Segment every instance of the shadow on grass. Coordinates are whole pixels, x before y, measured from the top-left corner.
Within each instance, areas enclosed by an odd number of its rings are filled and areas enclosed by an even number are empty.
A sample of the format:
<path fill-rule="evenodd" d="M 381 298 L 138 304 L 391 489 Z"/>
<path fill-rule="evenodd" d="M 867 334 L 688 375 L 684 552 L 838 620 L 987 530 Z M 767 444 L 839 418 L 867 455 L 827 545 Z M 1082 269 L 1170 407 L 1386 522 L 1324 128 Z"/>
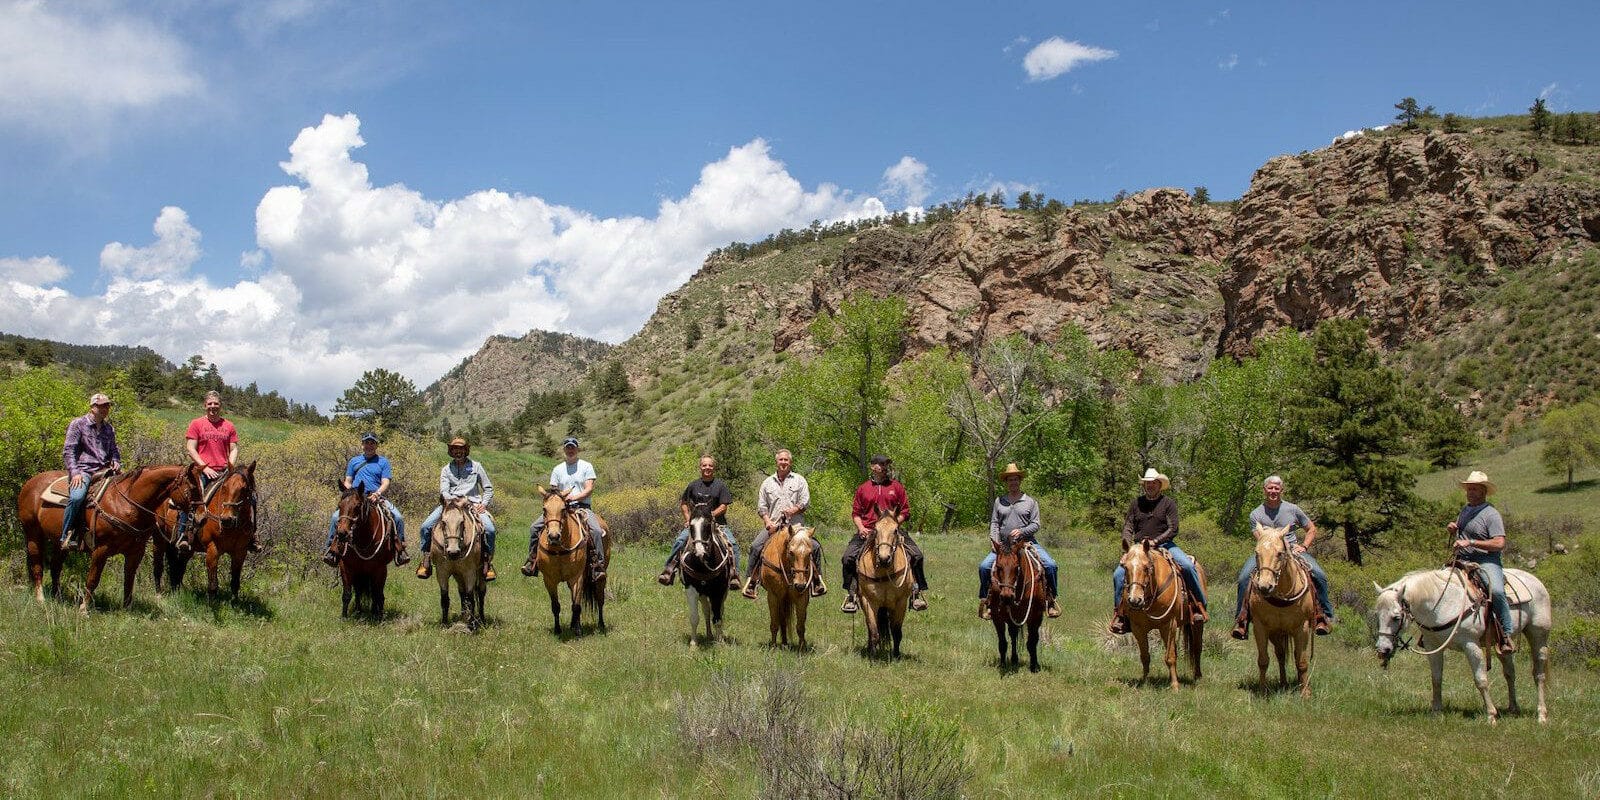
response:
<path fill-rule="evenodd" d="M 1041 660 L 1038 670 L 1034 670 L 1030 667 L 1026 658 L 1020 659 L 1018 663 L 1013 664 L 1008 658 L 996 662 L 997 670 L 1002 677 L 1008 676 L 1022 672 L 1030 672 L 1047 673 L 1054 671 L 1048 664 Z"/>
<path fill-rule="evenodd" d="M 1130 688 L 1169 688 L 1170 682 L 1163 668 L 1159 670 L 1153 668 L 1150 677 L 1146 679 L 1129 676 L 1117 678 L 1118 682 Z M 1198 682 L 1192 675 L 1185 675 L 1181 670 L 1178 677 L 1179 686 L 1190 687 L 1196 686 Z"/>
<path fill-rule="evenodd" d="M 1259 698 L 1263 698 L 1280 695 L 1299 695 L 1299 687 L 1297 679 L 1291 674 L 1286 682 L 1279 682 L 1275 676 L 1269 672 L 1268 679 L 1264 686 L 1258 685 L 1257 680 L 1252 677 L 1241 678 L 1236 685 L 1238 689 L 1247 691 Z"/>
<path fill-rule="evenodd" d="M 1556 495 L 1581 492 L 1600 487 L 1600 478 L 1592 478 L 1576 481 L 1569 487 L 1565 482 L 1546 486 L 1535 489 L 1533 493 L 1544 495 Z"/>

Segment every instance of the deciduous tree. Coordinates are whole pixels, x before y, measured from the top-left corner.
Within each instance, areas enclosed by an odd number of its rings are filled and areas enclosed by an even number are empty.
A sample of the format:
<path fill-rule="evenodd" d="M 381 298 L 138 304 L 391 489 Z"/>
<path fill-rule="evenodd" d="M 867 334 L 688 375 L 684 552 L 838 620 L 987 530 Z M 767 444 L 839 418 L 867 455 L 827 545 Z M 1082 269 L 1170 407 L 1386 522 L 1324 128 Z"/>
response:
<path fill-rule="evenodd" d="M 1547 413 L 1541 422 L 1540 429 L 1544 439 L 1541 459 L 1545 472 L 1552 475 L 1565 475 L 1567 489 L 1573 487 L 1575 470 L 1600 464 L 1600 406 L 1591 401 L 1554 409 Z"/>

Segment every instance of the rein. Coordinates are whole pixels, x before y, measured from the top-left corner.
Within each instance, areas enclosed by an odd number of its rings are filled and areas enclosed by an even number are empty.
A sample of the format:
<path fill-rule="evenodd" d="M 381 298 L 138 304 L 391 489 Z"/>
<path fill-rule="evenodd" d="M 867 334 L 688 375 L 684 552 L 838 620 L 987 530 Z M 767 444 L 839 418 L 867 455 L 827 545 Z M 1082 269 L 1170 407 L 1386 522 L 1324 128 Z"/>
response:
<path fill-rule="evenodd" d="M 1430 656 L 1441 652 L 1450 646 L 1464 621 L 1478 613 L 1486 604 L 1486 599 L 1482 598 L 1468 603 L 1460 613 L 1452 620 L 1438 625 L 1423 625 L 1415 616 L 1405 596 L 1405 587 L 1396 590 L 1401 610 L 1401 618 L 1399 627 L 1392 635 L 1396 641 L 1398 650 L 1411 650 L 1410 641 L 1401 639 L 1400 632 L 1408 623 L 1413 624 L 1425 631 L 1435 633 L 1448 629 L 1449 633 L 1442 644 L 1431 650 L 1413 650 L 1419 655 Z M 1467 590 L 1465 576 L 1457 569 L 1451 569 L 1450 574 L 1446 577 L 1445 586 L 1433 603 L 1432 610 L 1436 610 L 1446 594 L 1452 580 L 1460 579 L 1464 593 L 1469 599 L 1471 594 Z"/>
<path fill-rule="evenodd" d="M 586 525 L 577 516 L 577 512 L 563 508 L 557 524 L 564 525 L 567 519 L 571 518 L 579 531 L 579 537 L 575 544 L 570 547 L 562 549 L 554 549 L 546 545 L 547 537 L 542 535 L 539 538 L 538 550 L 552 557 L 566 556 L 576 552 L 586 544 L 588 537 Z"/>
<path fill-rule="evenodd" d="M 122 500 L 152 518 L 156 517 L 157 511 L 142 505 L 132 499 L 125 484 L 129 482 L 127 478 L 137 479 L 137 473 L 133 473 L 119 480 L 115 480 L 107 486 L 107 491 L 118 489 Z M 134 535 L 146 534 L 147 530 L 136 527 L 101 507 L 103 500 L 103 496 L 101 501 L 94 504 L 92 508 L 96 513 L 96 518 L 105 517 L 113 524 Z M 184 476 L 181 472 L 166 484 L 168 493 L 170 493 L 170 487 Z"/>
<path fill-rule="evenodd" d="M 1042 572 L 1042 564 L 1031 547 L 1025 547 L 1020 555 L 1019 561 L 1028 565 L 1030 574 L 1026 579 L 1022 574 L 1023 570 L 1019 568 L 1016 582 L 1013 585 L 1013 591 L 1018 595 L 1022 594 L 1022 585 L 1027 584 L 1027 600 L 1022 617 L 1019 621 L 1015 615 L 1016 602 L 1003 603 L 1007 609 L 1005 622 L 1014 627 L 1026 624 L 1031 618 L 1039 579 Z"/>
<path fill-rule="evenodd" d="M 393 524 L 388 518 L 387 509 L 380 509 L 382 513 L 378 520 L 378 535 L 370 554 L 362 554 L 359 547 L 353 540 L 348 543 L 348 548 L 360 561 L 371 561 L 376 559 L 388 537 L 388 527 Z M 360 525 L 369 519 L 376 503 L 369 500 L 363 500 L 359 505 L 359 512 L 356 519 L 351 523 L 352 527 Z"/>
<path fill-rule="evenodd" d="M 1171 561 L 1171 557 L 1162 552 L 1159 557 L 1167 558 L 1169 566 L 1169 573 L 1165 580 L 1149 592 L 1152 599 L 1165 593 L 1168 588 L 1172 586 L 1177 574 L 1178 566 Z M 1166 609 L 1160 615 L 1153 615 L 1146 611 L 1142 612 L 1151 622 L 1162 622 L 1169 618 L 1179 605 L 1182 597 L 1182 591 L 1172 592 L 1172 597 Z M 1154 569 L 1153 561 L 1146 565 L 1150 574 L 1148 582 L 1154 584 Z M 1142 583 L 1144 578 L 1135 578 Z"/>
<path fill-rule="evenodd" d="M 236 467 L 231 466 L 203 489 L 200 500 L 192 504 L 198 511 L 191 510 L 193 524 L 198 526 L 209 520 L 216 520 L 219 524 L 225 526 L 223 517 L 211 510 L 211 504 L 225 481 L 232 475 L 241 475 L 245 474 Z M 240 494 L 240 499 L 224 503 L 223 508 L 236 510 L 252 502 L 254 491 L 252 482 L 247 479 L 245 491 Z"/>
<path fill-rule="evenodd" d="M 731 553 L 726 541 L 722 540 L 722 532 L 711 519 L 702 517 L 704 521 L 701 527 L 702 533 L 708 524 L 712 530 L 710 537 L 701 540 L 701 544 L 708 544 L 721 558 L 713 565 L 708 566 L 700 562 L 705 568 L 705 572 L 688 568 L 689 560 L 686 553 L 682 559 L 683 568 L 686 575 L 693 573 L 697 579 L 706 579 L 717 575 L 725 570 Z M 689 544 L 695 544 L 692 533 Z"/>

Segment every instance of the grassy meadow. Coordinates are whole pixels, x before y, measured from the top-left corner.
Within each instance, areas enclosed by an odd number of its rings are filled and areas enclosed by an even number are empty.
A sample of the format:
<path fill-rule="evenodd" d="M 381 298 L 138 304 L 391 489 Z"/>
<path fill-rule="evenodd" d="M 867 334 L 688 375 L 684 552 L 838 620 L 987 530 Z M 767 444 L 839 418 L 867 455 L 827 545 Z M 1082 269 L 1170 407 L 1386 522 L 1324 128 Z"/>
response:
<path fill-rule="evenodd" d="M 37 607 L 14 579 L 0 598 L 0 728 L 9 734 L 0 785 L 7 796 L 456 796 L 621 797 L 758 796 L 764 793 L 754 754 L 737 743 L 706 746 L 706 726 L 679 722 L 704 710 L 749 705 L 734 690 L 781 686 L 801 691 L 798 718 L 820 730 L 848 722 L 875 728 L 906 720 L 951 729 L 971 777 L 962 793 L 994 797 L 1341 797 L 1405 795 L 1595 797 L 1600 784 L 1600 674 L 1558 667 L 1550 684 L 1551 725 L 1540 726 L 1528 714 L 1488 727 L 1459 656 L 1447 663 L 1444 715 L 1429 716 L 1426 659 L 1403 653 L 1388 671 L 1379 670 L 1358 617 L 1342 619 L 1340 635 L 1319 641 L 1309 702 L 1287 692 L 1255 693 L 1254 647 L 1229 640 L 1220 619 L 1208 628 L 1204 679 L 1172 693 L 1161 681 L 1139 687 L 1137 655 L 1128 643 L 1102 634 L 1109 598 L 1108 555 L 1086 545 L 1060 547 L 1065 617 L 1047 623 L 1039 674 L 997 670 L 992 626 L 975 618 L 975 565 L 986 545 L 978 532 L 927 537 L 932 609 L 909 618 L 902 661 L 863 659 L 861 620 L 838 614 L 838 586 L 812 607 L 809 653 L 768 649 L 764 601 L 730 600 L 729 643 L 692 650 L 686 638 L 683 593 L 654 583 L 663 551 L 647 545 L 623 548 L 614 562 L 608 633 L 556 638 L 541 583 L 516 574 L 528 517 L 506 517 L 500 571 L 487 599 L 491 624 L 475 636 L 439 627 L 436 584 L 391 572 L 389 617 L 380 623 L 341 620 L 332 572 L 272 588 L 258 575 L 240 600 L 211 607 L 189 591 L 157 597 L 144 569 L 131 611 L 115 609 L 116 578 L 102 588 L 98 612 L 82 619 L 64 602 Z M 1232 605 L 1226 581 L 1213 580 L 1214 609 Z M 1518 675 L 1526 710 L 1533 699 L 1525 658 Z M 829 563 L 836 563 L 840 536 L 824 532 Z"/>

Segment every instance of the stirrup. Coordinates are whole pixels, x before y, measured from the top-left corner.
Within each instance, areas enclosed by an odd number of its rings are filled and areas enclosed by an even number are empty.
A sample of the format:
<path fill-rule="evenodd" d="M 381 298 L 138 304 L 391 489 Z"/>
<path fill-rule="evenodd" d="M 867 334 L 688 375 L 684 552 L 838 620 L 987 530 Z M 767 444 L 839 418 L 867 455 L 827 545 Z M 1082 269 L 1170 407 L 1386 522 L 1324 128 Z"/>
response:
<path fill-rule="evenodd" d="M 1120 635 L 1129 633 L 1131 627 L 1127 617 L 1119 613 L 1114 615 L 1114 619 L 1108 629 L 1111 634 Z"/>
<path fill-rule="evenodd" d="M 1230 636 L 1235 639 L 1243 641 L 1248 638 L 1248 632 L 1249 620 L 1246 615 L 1242 614 L 1236 617 L 1236 624 L 1230 632 Z"/>
<path fill-rule="evenodd" d="M 855 614 L 859 609 L 859 605 L 858 600 L 854 593 L 850 593 L 841 607 L 842 612 L 848 614 Z"/>
<path fill-rule="evenodd" d="M 815 580 L 811 590 L 811 597 L 821 597 L 827 593 L 827 588 L 824 582 L 819 575 Z"/>
<path fill-rule="evenodd" d="M 989 620 L 992 618 L 989 601 L 986 599 L 980 601 L 978 615 L 981 620 Z"/>
<path fill-rule="evenodd" d="M 1062 612 L 1056 598 L 1052 596 L 1047 602 L 1046 613 L 1049 618 L 1059 618 Z"/>
<path fill-rule="evenodd" d="M 927 601 L 922 597 L 922 592 L 919 590 L 913 593 L 910 603 L 910 608 L 915 611 L 925 611 L 928 607 Z"/>
<path fill-rule="evenodd" d="M 531 577 L 537 574 L 537 568 L 533 559 L 529 558 L 520 569 L 521 573 L 526 577 Z"/>
<path fill-rule="evenodd" d="M 745 583 L 741 590 L 741 595 L 747 599 L 755 600 L 757 596 L 753 575 L 746 579 Z"/>

